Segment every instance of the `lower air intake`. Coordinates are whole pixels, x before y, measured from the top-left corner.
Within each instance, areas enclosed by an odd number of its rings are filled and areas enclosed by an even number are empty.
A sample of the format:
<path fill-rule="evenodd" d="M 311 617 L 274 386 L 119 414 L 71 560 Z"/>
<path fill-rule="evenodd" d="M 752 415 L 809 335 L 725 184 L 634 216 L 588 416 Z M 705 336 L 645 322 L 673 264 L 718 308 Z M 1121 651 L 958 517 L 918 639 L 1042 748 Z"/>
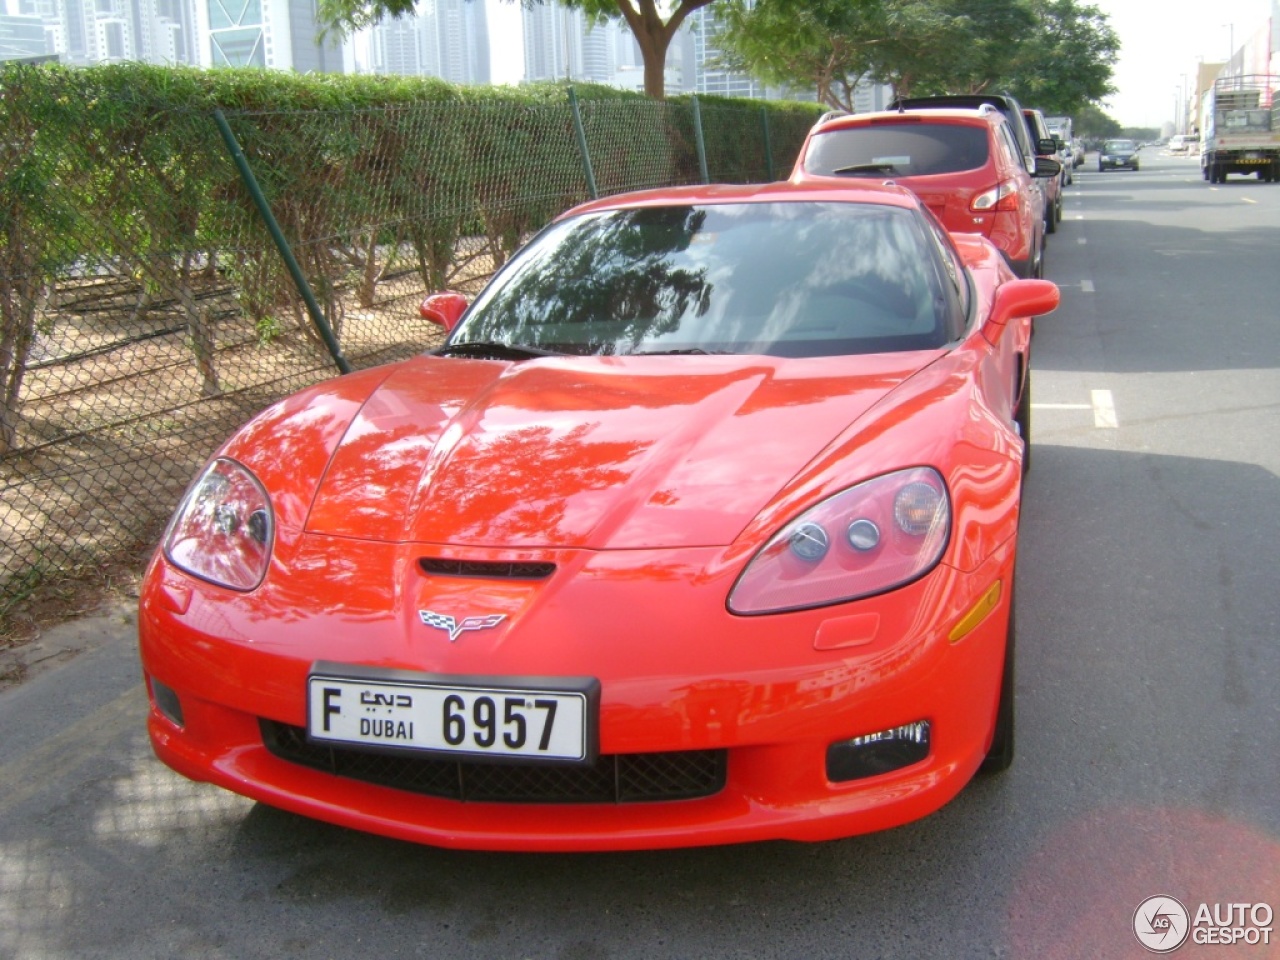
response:
<path fill-rule="evenodd" d="M 689 751 L 601 756 L 590 766 L 562 766 L 480 763 L 439 757 L 365 752 L 357 748 L 337 748 L 308 742 L 304 729 L 263 719 L 260 723 L 265 746 L 273 754 L 285 760 L 352 779 L 446 799 L 508 803 L 643 803 L 693 799 L 717 794 L 725 786 L 727 757 L 725 750 Z"/>

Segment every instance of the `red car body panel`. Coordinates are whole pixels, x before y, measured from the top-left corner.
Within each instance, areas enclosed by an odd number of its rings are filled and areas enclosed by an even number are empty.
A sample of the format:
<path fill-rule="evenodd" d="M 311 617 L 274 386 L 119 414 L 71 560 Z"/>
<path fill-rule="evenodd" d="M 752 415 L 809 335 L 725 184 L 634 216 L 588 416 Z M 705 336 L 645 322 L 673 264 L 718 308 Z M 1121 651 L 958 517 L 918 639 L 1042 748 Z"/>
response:
<path fill-rule="evenodd" d="M 1029 348 L 1030 318 L 1015 316 L 977 324 L 951 350 L 792 360 L 755 356 L 549 358 L 521 363 L 422 357 L 315 386 L 268 409 L 229 440 L 219 453 L 251 469 L 269 495 L 277 524 L 267 575 L 259 588 L 243 593 L 198 580 L 156 553 L 144 581 L 139 622 L 142 663 L 153 693 L 159 683 L 181 699 L 181 724 L 154 702 L 147 724 L 157 755 L 177 771 L 303 815 L 411 841 L 475 849 L 588 850 L 697 845 L 777 838 L 820 840 L 891 827 L 926 815 L 954 797 L 981 764 L 991 742 L 1010 615 L 1023 445 L 1011 424 Z M 711 749 L 728 750 L 726 785 L 712 796 L 672 802 L 613 804 L 459 802 L 362 782 L 288 762 L 263 746 L 262 719 L 305 728 L 307 675 L 321 661 L 457 676 L 594 677 L 599 683 L 599 751 L 604 755 Z M 914 582 L 875 596 L 813 609 L 735 616 L 725 602 L 744 566 L 781 526 L 822 498 L 882 473 L 918 464 L 935 467 L 947 483 L 953 509 L 951 535 L 940 564 Z M 823 761 L 832 742 L 927 719 L 934 731 L 927 760 L 854 782 L 828 782 Z M 987 316 L 1013 275 L 991 244 L 972 236 L 956 242 L 973 275 L 976 316 Z M 418 562 L 423 558 L 554 563 L 556 572 L 539 581 L 430 576 Z M 498 626 L 452 639 L 423 627 L 418 614 L 426 609 L 504 615 Z M 760 187 L 653 193 L 634 204 L 764 194 Z M 847 185 L 828 193 L 778 185 L 781 195 L 849 197 Z M 908 206 L 898 190 L 872 188 L 871 201 Z"/>

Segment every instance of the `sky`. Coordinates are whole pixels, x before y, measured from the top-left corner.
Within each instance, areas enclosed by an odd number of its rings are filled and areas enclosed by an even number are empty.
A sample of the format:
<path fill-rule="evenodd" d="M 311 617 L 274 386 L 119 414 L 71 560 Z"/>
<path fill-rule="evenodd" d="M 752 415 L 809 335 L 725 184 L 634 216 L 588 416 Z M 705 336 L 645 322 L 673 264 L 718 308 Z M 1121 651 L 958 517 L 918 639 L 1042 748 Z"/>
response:
<path fill-rule="evenodd" d="M 1103 104 L 1104 111 L 1123 126 L 1160 127 L 1173 121 L 1180 88 L 1191 87 L 1199 62 L 1225 62 L 1271 15 L 1272 0 L 1082 0 L 1107 14 L 1111 26 L 1121 41 L 1121 49 L 1112 80 L 1118 91 Z"/>
<path fill-rule="evenodd" d="M 486 4 L 485 13 L 489 29 L 491 49 L 491 82 L 495 84 L 517 85 L 522 81 L 524 68 L 520 5 L 509 0 L 483 0 Z"/>
<path fill-rule="evenodd" d="M 1225 62 L 1271 15 L 1272 0 L 1080 0 L 1106 13 L 1122 44 L 1112 80 L 1119 91 L 1103 104 L 1106 112 L 1124 126 L 1159 127 L 1172 122 L 1180 92 L 1191 85 L 1199 62 Z M 520 37 L 520 7 L 509 0 L 486 0 L 492 47 L 491 78 L 497 84 L 519 84 L 523 74 L 523 53 Z"/>

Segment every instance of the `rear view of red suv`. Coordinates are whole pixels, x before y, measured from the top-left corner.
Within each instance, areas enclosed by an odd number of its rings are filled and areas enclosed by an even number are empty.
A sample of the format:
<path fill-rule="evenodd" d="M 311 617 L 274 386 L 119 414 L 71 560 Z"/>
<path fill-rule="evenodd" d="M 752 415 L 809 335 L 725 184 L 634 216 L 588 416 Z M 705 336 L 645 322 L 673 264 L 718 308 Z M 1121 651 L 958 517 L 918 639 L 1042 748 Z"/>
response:
<path fill-rule="evenodd" d="M 810 131 L 791 176 L 796 181 L 836 178 L 868 178 L 891 180 L 914 191 L 950 232 L 982 234 L 1003 252 L 1018 277 L 1042 277 L 1045 223 L 1044 196 L 1030 174 L 1006 117 L 994 107 L 984 106 L 974 109 L 928 109 L 849 115 L 827 115 Z M 1036 178 L 1058 176 L 1060 164 L 1036 161 Z"/>

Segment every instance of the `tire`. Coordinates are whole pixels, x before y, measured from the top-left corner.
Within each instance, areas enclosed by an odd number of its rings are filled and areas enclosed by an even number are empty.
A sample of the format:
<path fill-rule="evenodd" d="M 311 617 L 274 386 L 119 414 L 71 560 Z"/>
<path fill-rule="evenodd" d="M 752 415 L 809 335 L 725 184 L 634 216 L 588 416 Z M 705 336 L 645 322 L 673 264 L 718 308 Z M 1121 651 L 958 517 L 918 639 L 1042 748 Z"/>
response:
<path fill-rule="evenodd" d="M 1139 170 L 1139 164 L 1135 161 L 1132 168 L 1134 172 L 1138 172 Z"/>
<path fill-rule="evenodd" d="M 1007 770 L 1012 764 L 1014 757 L 1015 733 L 1015 705 L 1014 701 L 1016 634 L 1015 603 L 1011 588 L 1011 597 L 1000 691 L 991 747 L 979 768 L 981 774 L 995 774 Z"/>
<path fill-rule="evenodd" d="M 1014 419 L 1023 442 L 1024 448 L 1022 464 L 1022 473 L 1025 477 L 1031 468 L 1032 454 L 1031 410 L 1032 398 L 1032 379 L 1030 367 L 1025 375 L 1022 395 Z"/>

